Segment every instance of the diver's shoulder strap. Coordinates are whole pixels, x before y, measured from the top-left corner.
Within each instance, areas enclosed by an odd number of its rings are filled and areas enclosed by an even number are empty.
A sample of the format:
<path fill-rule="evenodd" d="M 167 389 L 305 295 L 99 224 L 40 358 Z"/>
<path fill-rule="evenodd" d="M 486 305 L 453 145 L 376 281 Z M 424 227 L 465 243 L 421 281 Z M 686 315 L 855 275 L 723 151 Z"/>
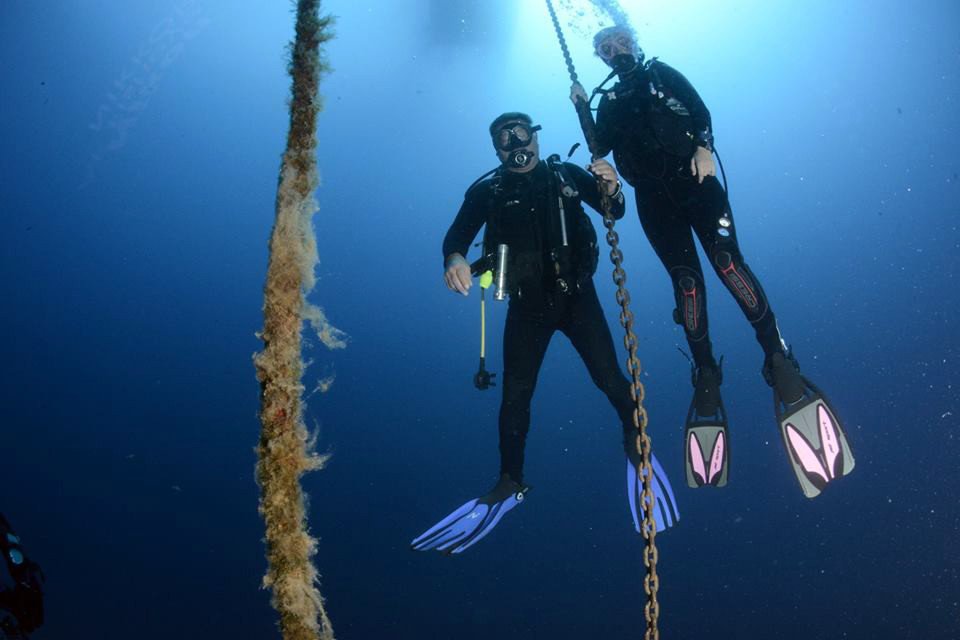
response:
<path fill-rule="evenodd" d="M 491 250 L 488 241 L 492 237 L 496 238 L 499 214 L 502 204 L 497 201 L 502 195 L 501 183 L 502 179 L 502 164 L 480 176 L 467 190 L 465 197 L 476 197 L 482 199 L 486 220 L 483 239 L 479 245 L 483 247 L 482 251 L 487 255 Z"/>
<path fill-rule="evenodd" d="M 499 181 L 502 165 L 501 165 L 484 173 L 471 183 L 465 192 L 464 196 L 465 198 L 469 197 L 474 190 L 483 186 L 495 186 L 495 183 Z"/>
<path fill-rule="evenodd" d="M 655 90 L 660 93 L 663 93 L 666 87 L 661 76 L 660 70 L 667 65 L 660 61 L 658 57 L 653 57 L 644 64 L 644 69 L 648 74 L 650 78 L 650 82 Z"/>

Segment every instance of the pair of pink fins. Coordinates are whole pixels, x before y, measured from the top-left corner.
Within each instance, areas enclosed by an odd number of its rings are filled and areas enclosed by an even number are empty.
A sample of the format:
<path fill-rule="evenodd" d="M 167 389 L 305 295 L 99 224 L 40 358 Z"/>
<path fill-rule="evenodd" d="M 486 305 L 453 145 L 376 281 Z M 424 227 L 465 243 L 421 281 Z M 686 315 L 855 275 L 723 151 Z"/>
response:
<path fill-rule="evenodd" d="M 830 482 L 851 472 L 856 464 L 842 426 L 824 395 L 804 377 L 804 396 L 790 405 L 783 403 L 774 389 L 774 409 L 788 457 L 804 495 L 809 498 L 817 497 Z M 727 484 L 728 477 L 730 448 L 725 411 L 721 402 L 716 416 L 705 418 L 697 416 L 692 402 L 688 415 L 684 441 L 687 483 L 691 487 L 714 486 L 721 487 Z"/>

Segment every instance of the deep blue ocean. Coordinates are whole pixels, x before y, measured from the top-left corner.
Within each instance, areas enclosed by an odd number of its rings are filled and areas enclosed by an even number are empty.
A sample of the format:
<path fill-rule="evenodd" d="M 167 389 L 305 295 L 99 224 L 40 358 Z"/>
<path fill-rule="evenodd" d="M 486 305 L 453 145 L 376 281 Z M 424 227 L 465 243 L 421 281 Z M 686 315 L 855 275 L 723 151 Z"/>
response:
<path fill-rule="evenodd" d="M 0 4 L 0 333 L 3 339 L 0 434 L 0 507 L 46 574 L 46 622 L 34 639 L 280 638 L 268 593 L 260 587 L 266 564 L 254 471 L 259 389 L 250 356 L 259 349 L 267 247 L 288 120 L 287 48 L 295 20 L 291 2 L 200 0 L 7 2 Z M 681 522 L 658 537 L 662 639 L 938 639 L 960 638 L 960 321 L 960 4 L 950 0 L 689 1 L 624 2 L 646 52 L 677 68 L 692 82 L 710 109 L 744 254 L 764 288 L 804 372 L 831 396 L 857 456 L 857 469 L 813 500 L 804 498 L 788 465 L 760 369 L 764 358 L 742 313 L 714 275 L 707 274 L 712 341 L 724 361 L 723 393 L 733 438 L 731 482 L 725 489 L 687 489 L 683 477 L 682 426 L 692 390 L 669 279 L 639 227 L 631 188 L 620 234 L 636 320 L 653 445 L 677 492 Z M 457 558 L 409 550 L 410 539 L 496 481 L 499 387 L 482 393 L 471 386 L 479 348 L 479 299 L 452 295 L 442 283 L 441 242 L 472 180 L 497 164 L 486 128 L 502 111 L 527 111 L 539 125 L 541 150 L 563 154 L 582 138 L 568 95 L 570 82 L 545 7 L 540 0 L 327 0 L 322 10 L 338 16 L 318 133 L 318 283 L 311 297 L 350 338 L 346 350 L 329 351 L 307 331 L 307 421 L 330 465 L 304 478 L 323 591 L 338 639 L 541 640 L 640 638 L 643 632 L 641 541 L 627 511 L 618 420 L 567 340 L 558 333 L 551 344 L 535 396 L 525 478 L 534 490 L 485 540 Z M 584 1 L 584 13 L 560 12 L 577 71 L 589 90 L 608 72 L 589 47 L 598 22 Z M 595 281 L 622 357 L 610 266 L 603 253 Z M 488 369 L 502 374 L 500 343 L 506 305 L 489 305 Z M 311 392 L 328 375 L 336 378 L 327 393 Z M 584 148 L 571 161 L 589 162 Z"/>

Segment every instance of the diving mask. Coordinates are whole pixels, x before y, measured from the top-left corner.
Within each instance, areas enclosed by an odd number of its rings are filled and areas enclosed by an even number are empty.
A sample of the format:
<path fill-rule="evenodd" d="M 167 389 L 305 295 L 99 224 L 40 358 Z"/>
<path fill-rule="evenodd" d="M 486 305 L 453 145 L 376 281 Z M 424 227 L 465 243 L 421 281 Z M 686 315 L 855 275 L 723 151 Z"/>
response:
<path fill-rule="evenodd" d="M 644 55 L 631 35 L 620 29 L 613 28 L 608 35 L 597 42 L 595 48 L 596 53 L 606 64 L 619 73 L 626 73 L 632 70 L 638 63 L 643 61 Z"/>
<path fill-rule="evenodd" d="M 531 126 L 521 122 L 507 123 L 497 131 L 493 141 L 496 148 L 501 151 L 505 152 L 509 152 L 524 148 L 530 144 L 533 138 L 533 134 L 542 129 L 540 125 Z"/>

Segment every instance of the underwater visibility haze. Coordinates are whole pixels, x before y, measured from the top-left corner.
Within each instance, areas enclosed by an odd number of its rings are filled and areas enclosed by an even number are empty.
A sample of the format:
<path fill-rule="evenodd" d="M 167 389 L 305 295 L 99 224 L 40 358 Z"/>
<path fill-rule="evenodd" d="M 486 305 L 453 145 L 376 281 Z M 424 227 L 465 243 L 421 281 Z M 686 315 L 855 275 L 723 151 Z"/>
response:
<path fill-rule="evenodd" d="M 280 638 L 269 590 L 256 466 L 261 392 L 251 356 L 263 349 L 264 289 L 290 112 L 295 3 L 164 0 L 149 3 L 7 1 L 0 6 L 0 191 L 4 366 L 0 510 L 43 573 L 44 622 L 29 638 Z M 781 439 L 760 347 L 740 307 L 710 268 L 705 275 L 713 352 L 722 362 L 722 393 L 730 440 L 727 486 L 687 488 L 683 426 L 693 393 L 684 327 L 674 322 L 674 286 L 639 222 L 633 186 L 624 181 L 625 215 L 617 222 L 653 450 L 675 496 L 677 520 L 656 535 L 660 635 L 665 639 L 960 638 L 959 466 L 960 176 L 960 4 L 946 1 L 620 2 L 642 51 L 684 74 L 709 109 L 740 245 L 804 374 L 826 392 L 856 456 L 856 468 L 811 500 L 804 496 Z M 412 551 L 409 544 L 452 509 L 498 484 L 498 426 L 506 304 L 486 294 L 486 365 L 497 387 L 474 388 L 481 337 L 479 291 L 454 296 L 444 284 L 443 241 L 473 180 L 500 164 L 487 127 L 502 112 L 530 113 L 543 159 L 555 152 L 582 168 L 591 161 L 570 97 L 570 77 L 545 3 L 538 0 L 322 1 L 319 13 L 334 16 L 332 39 L 319 45 L 330 70 L 320 77 L 316 140 L 316 282 L 303 335 L 303 418 L 324 467 L 301 478 L 320 589 L 335 637 L 347 640 L 421 637 L 513 640 L 644 636 L 643 545 L 626 500 L 620 421 L 566 336 L 554 335 L 536 382 L 521 493 L 480 541 L 452 556 Z M 613 19 L 586 0 L 554 0 L 572 60 L 588 93 L 610 73 L 591 41 Z M 595 286 L 621 369 L 627 359 L 601 216 L 587 208 L 601 245 Z"/>

